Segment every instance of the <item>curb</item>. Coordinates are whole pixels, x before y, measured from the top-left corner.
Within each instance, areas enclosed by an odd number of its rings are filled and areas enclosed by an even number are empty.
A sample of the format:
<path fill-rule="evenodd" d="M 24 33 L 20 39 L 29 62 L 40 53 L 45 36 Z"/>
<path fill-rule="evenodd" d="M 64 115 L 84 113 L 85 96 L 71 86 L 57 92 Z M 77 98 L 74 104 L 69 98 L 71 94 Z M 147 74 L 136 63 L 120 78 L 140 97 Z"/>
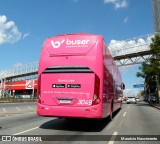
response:
<path fill-rule="evenodd" d="M 151 104 L 150 105 L 150 106 L 154 107 L 160 110 L 160 105 L 159 107 L 155 105 Z"/>

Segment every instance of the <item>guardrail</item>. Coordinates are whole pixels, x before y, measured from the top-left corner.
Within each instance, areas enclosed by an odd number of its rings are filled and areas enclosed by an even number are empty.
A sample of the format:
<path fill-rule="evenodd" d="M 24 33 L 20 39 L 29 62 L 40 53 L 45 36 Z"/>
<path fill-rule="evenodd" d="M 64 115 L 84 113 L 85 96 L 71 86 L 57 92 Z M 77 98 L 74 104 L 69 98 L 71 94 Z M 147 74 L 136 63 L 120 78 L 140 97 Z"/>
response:
<path fill-rule="evenodd" d="M 130 39 L 124 40 L 111 40 L 110 45 L 109 43 L 109 48 L 111 52 L 113 57 L 124 55 L 135 53 L 137 53 L 145 51 L 150 51 L 150 45 L 152 42 L 152 38 L 156 35 L 154 34 L 149 34 L 147 35 L 138 37 Z"/>

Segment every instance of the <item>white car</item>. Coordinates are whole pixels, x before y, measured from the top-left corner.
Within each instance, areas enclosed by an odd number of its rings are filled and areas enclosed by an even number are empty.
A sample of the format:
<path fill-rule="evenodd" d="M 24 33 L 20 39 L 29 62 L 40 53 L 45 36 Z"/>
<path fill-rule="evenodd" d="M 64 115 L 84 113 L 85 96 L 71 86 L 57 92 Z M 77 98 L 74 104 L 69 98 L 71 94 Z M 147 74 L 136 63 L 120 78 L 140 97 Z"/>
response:
<path fill-rule="evenodd" d="M 136 104 L 137 102 L 136 98 L 133 96 L 131 96 L 127 98 L 127 104 L 132 103 Z"/>
<path fill-rule="evenodd" d="M 139 102 L 142 100 L 140 98 L 136 98 L 136 101 Z"/>

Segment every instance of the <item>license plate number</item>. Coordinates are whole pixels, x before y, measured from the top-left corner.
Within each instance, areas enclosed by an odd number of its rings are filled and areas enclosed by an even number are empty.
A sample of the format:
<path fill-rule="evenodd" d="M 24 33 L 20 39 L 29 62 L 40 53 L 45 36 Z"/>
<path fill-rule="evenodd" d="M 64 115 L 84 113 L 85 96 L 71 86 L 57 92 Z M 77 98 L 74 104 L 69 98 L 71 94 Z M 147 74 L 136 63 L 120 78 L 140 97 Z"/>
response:
<path fill-rule="evenodd" d="M 60 100 L 60 103 L 65 104 L 70 104 L 72 102 L 69 100 Z"/>

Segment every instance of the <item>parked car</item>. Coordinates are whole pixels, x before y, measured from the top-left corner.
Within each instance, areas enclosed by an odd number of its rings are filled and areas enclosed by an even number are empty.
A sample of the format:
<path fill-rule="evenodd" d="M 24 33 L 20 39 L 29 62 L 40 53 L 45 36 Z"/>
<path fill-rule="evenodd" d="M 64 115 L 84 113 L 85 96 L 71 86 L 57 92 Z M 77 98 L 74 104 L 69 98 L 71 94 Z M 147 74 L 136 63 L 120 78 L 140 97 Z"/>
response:
<path fill-rule="evenodd" d="M 127 98 L 127 104 L 132 103 L 136 104 L 137 102 L 136 98 L 134 97 L 136 96 L 131 96 Z"/>
<path fill-rule="evenodd" d="M 137 97 L 136 96 L 136 101 L 139 102 L 141 101 L 141 99 Z"/>
<path fill-rule="evenodd" d="M 150 102 L 154 103 L 158 100 L 157 99 L 156 97 L 151 95 L 149 99 L 147 100 Z"/>
<path fill-rule="evenodd" d="M 125 97 L 127 96 L 123 97 L 123 101 L 127 101 L 127 97 Z"/>

